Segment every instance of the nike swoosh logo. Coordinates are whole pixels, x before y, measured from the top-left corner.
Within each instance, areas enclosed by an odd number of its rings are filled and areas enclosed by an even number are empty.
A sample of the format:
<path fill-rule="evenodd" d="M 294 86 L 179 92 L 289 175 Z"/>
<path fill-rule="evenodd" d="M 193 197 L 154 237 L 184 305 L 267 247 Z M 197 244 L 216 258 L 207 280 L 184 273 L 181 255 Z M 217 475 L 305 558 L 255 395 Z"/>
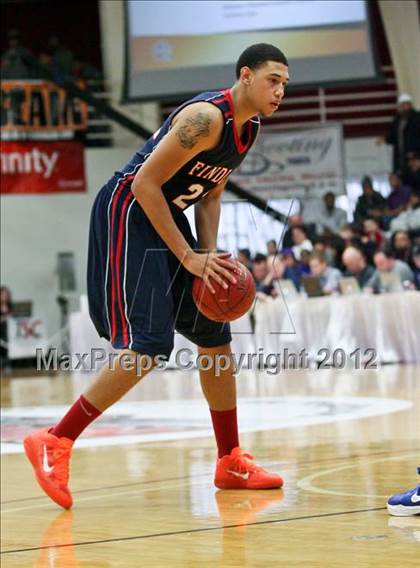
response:
<path fill-rule="evenodd" d="M 416 493 L 411 496 L 411 502 L 414 503 L 419 503 L 420 501 L 420 495 Z"/>
<path fill-rule="evenodd" d="M 43 449 L 43 469 L 45 473 L 49 473 L 53 471 L 53 466 L 50 466 L 48 462 L 48 459 L 47 448 L 44 444 Z"/>
<path fill-rule="evenodd" d="M 83 411 L 89 416 L 92 416 L 93 414 L 93 413 L 88 411 L 83 404 L 81 400 L 79 400 L 81 406 Z"/>
<path fill-rule="evenodd" d="M 249 478 L 250 474 L 249 472 L 243 473 L 236 472 L 231 470 L 225 470 L 229 473 L 235 476 L 242 478 L 246 480 Z"/>

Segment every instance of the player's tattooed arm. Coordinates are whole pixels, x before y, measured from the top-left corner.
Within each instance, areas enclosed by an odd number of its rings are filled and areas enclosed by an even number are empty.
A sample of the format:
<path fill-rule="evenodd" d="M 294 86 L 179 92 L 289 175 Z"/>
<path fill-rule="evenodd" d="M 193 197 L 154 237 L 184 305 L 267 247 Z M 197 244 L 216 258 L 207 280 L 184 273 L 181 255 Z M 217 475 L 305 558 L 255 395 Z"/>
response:
<path fill-rule="evenodd" d="M 207 113 L 199 111 L 193 117 L 187 117 L 182 121 L 177 130 L 177 136 L 181 146 L 187 149 L 191 149 L 196 145 L 200 138 L 204 138 L 210 136 L 210 131 L 211 117 Z"/>

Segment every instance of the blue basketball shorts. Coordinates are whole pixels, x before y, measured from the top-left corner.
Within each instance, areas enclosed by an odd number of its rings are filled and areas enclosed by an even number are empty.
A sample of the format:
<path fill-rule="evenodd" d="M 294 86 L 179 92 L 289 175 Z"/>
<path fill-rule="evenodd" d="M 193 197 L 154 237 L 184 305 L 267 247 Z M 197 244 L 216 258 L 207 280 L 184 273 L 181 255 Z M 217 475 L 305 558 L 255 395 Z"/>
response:
<path fill-rule="evenodd" d="M 114 177 L 99 191 L 94 202 L 91 214 L 89 237 L 87 284 L 90 316 L 100 336 L 109 340 L 115 349 L 130 349 L 140 354 L 169 358 L 174 344 L 174 331 L 178 332 L 200 347 L 214 347 L 224 345 L 231 341 L 230 324 L 211 321 L 198 311 L 192 297 L 192 285 L 193 277 L 180 263 L 157 233 L 131 191 L 131 184 L 135 175 L 126 175 L 120 178 Z M 198 245 L 192 234 L 188 220 L 183 213 L 171 207 L 175 223 L 191 247 L 197 249 Z"/>

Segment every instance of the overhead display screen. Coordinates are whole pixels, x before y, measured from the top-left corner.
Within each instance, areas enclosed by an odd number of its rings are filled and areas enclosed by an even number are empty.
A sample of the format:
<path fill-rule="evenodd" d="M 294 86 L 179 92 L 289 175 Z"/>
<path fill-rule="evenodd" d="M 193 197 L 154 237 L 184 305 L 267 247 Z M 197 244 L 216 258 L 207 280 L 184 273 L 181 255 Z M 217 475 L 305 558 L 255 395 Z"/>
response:
<path fill-rule="evenodd" d="M 289 59 L 291 81 L 293 85 L 312 84 L 322 85 L 327 83 L 371 78 L 377 75 L 372 49 L 366 2 L 362 0 L 340 1 L 329 0 L 237 1 L 149 1 L 129 0 L 126 4 L 126 71 L 125 96 L 126 100 L 159 99 L 227 87 L 233 83 L 235 62 L 242 51 L 251 44 L 263 42 L 277 45 Z"/>

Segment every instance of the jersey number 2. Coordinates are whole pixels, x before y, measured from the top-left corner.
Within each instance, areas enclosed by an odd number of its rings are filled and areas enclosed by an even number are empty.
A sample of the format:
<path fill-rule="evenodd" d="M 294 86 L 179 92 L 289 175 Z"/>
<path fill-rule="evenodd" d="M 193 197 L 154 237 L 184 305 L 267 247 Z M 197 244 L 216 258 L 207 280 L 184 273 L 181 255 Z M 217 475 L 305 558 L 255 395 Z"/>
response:
<path fill-rule="evenodd" d="M 184 194 L 177 197 L 172 201 L 181 209 L 185 209 L 189 204 L 188 202 L 198 197 L 202 194 L 204 190 L 204 186 L 200 184 L 191 184 L 187 189 L 191 194 Z"/>

